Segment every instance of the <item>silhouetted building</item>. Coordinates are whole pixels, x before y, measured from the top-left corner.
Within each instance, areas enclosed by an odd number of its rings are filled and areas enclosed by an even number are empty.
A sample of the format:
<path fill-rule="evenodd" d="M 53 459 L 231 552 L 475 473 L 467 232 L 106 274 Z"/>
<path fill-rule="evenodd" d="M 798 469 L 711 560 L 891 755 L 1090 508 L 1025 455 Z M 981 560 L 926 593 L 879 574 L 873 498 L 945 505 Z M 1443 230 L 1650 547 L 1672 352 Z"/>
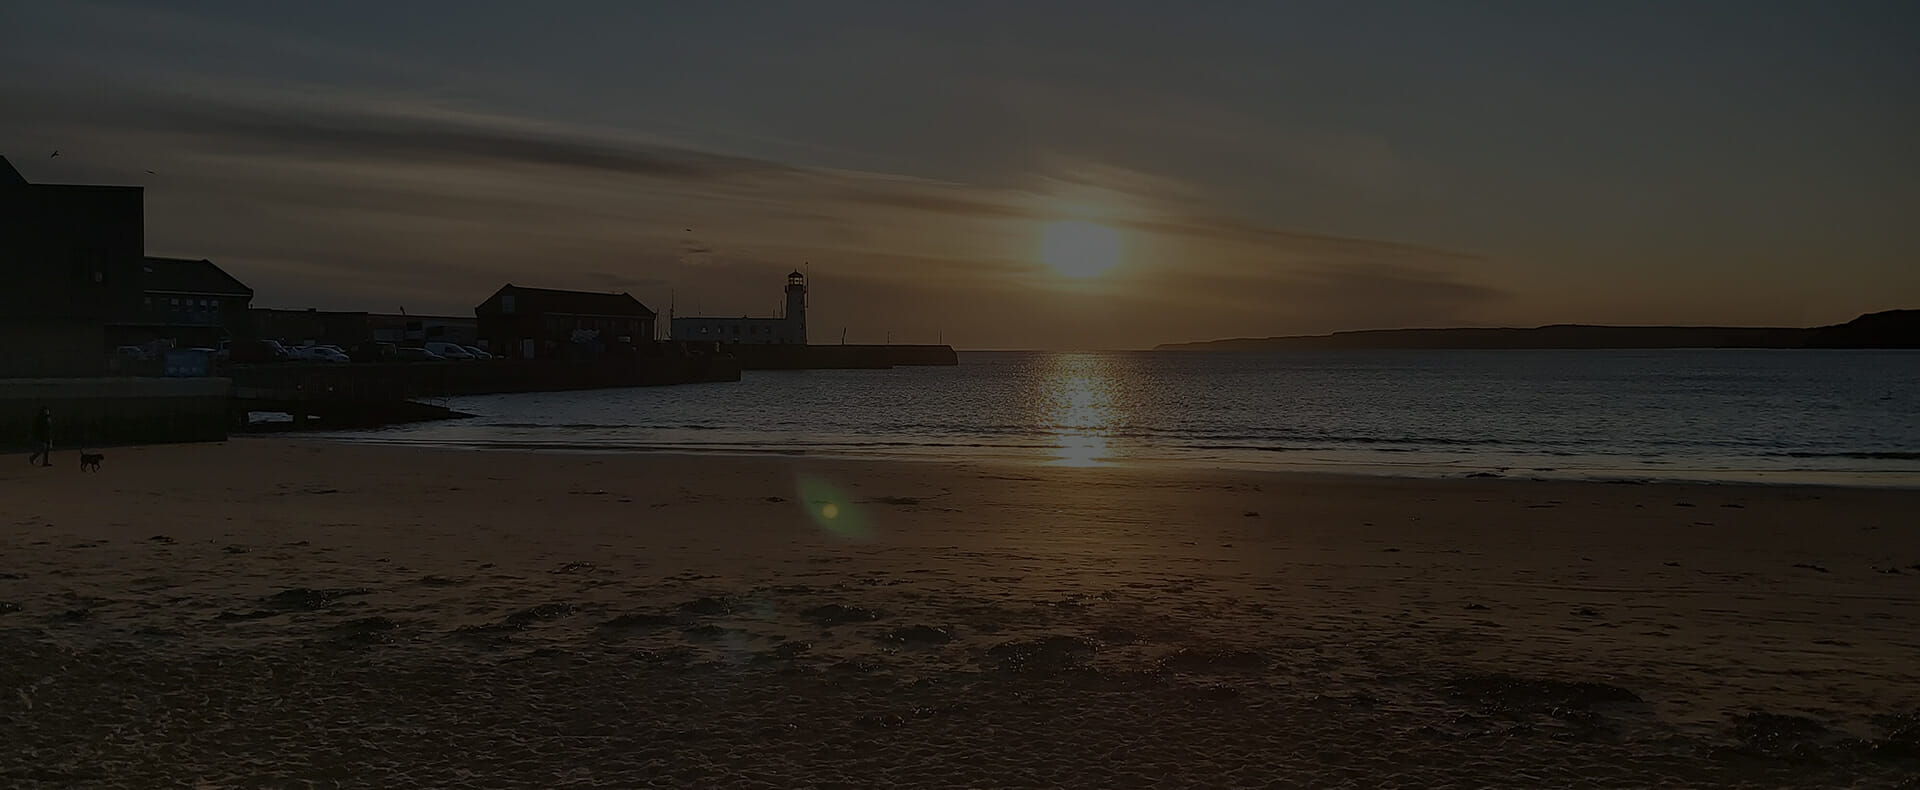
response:
<path fill-rule="evenodd" d="M 322 311 L 318 310 L 254 309 L 252 313 L 253 338 L 275 340 L 287 345 L 324 344 L 349 348 L 372 341 L 407 346 L 420 346 L 427 342 L 448 342 L 464 345 L 475 345 L 478 338 L 478 323 L 475 318 L 374 313 L 363 311 Z"/>
<path fill-rule="evenodd" d="M 244 337 L 257 340 L 273 340 L 287 346 L 320 345 L 336 345 L 346 349 L 373 339 L 369 313 L 362 311 L 332 311 L 255 308 L 250 311 L 250 326 Z"/>
<path fill-rule="evenodd" d="M 508 283 L 475 309 L 479 338 L 492 354 L 514 358 L 562 358 L 598 355 L 608 349 L 652 341 L 656 314 L 628 293 L 617 294 L 518 287 Z"/>
<path fill-rule="evenodd" d="M 170 341 L 178 348 L 217 348 L 221 341 L 246 334 L 253 290 L 207 259 L 198 260 L 145 256 L 136 279 L 142 292 L 138 305 L 109 319 L 107 343 L 114 346 L 141 345 L 154 341 Z"/>
<path fill-rule="evenodd" d="M 94 376 L 105 372 L 106 325 L 116 317 L 136 313 L 140 302 L 140 267 L 144 252 L 143 189 L 138 187 L 30 183 L 0 156 L 0 276 L 6 284 L 0 291 L 0 376 L 31 377 Z"/>
<path fill-rule="evenodd" d="M 397 314 L 371 314 L 369 318 L 374 340 L 405 345 L 420 345 L 426 342 L 447 342 L 463 345 L 476 345 L 479 340 L 478 320 L 474 317 L 428 316 Z"/>
<path fill-rule="evenodd" d="M 778 317 L 674 317 L 671 321 L 672 339 L 682 341 L 702 341 L 735 344 L 776 344 L 803 345 L 807 344 L 806 323 L 806 276 L 798 271 L 793 271 L 787 277 L 785 315 Z"/>

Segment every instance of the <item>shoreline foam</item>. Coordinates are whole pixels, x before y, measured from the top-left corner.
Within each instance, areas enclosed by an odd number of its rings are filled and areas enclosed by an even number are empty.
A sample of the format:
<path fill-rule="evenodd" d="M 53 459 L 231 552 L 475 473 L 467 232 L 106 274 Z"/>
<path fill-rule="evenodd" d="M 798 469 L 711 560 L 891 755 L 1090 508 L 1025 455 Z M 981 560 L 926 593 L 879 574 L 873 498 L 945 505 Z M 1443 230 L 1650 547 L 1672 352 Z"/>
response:
<path fill-rule="evenodd" d="M 1433 479 L 1467 476 L 1586 482 L 1815 486 L 1920 489 L 1920 469 L 1879 469 L 1783 467 L 1673 466 L 1660 463 L 1627 464 L 1624 456 L 1511 456 L 1497 462 L 1477 461 L 1472 456 L 1400 461 L 1326 451 L 1279 450 L 1221 456 L 1176 451 L 1162 455 L 1124 454 L 1084 460 L 1060 457 L 1060 444 L 1010 444 L 899 442 L 809 445 L 751 442 L 726 444 L 650 443 L 620 440 L 599 442 L 530 439 L 516 440 L 415 439 L 378 430 L 307 433 L 290 439 L 419 449 L 568 454 L 700 457 L 782 457 L 874 462 L 913 461 L 1118 468 L 1227 469 L 1252 473 L 1348 475 L 1370 477 Z M 1780 454 L 1759 457 L 1881 460 L 1890 455 L 1905 461 L 1908 454 Z"/>

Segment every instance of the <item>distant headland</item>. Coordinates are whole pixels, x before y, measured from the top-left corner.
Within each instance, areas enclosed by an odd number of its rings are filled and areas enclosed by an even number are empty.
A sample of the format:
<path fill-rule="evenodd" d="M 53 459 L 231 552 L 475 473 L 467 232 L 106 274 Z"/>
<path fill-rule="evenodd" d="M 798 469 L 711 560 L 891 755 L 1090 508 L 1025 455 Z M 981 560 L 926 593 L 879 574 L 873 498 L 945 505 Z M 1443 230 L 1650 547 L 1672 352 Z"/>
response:
<path fill-rule="evenodd" d="M 1360 330 L 1317 335 L 1241 338 L 1158 345 L 1155 350 L 1255 352 L 1261 351 L 1373 349 L 1543 349 L 1818 348 L 1920 348 L 1920 309 L 1905 309 L 1866 314 L 1844 324 L 1808 328 L 1556 325 L 1527 328 L 1465 328 Z"/>

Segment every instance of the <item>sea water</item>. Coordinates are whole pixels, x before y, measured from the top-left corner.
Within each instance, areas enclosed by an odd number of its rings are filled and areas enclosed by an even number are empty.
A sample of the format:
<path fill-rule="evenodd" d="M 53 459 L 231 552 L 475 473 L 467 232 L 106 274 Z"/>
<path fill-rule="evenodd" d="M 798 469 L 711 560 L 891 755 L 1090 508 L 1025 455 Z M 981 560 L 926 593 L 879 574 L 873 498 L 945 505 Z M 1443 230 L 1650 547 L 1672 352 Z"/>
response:
<path fill-rule="evenodd" d="M 896 457 L 960 456 L 1070 465 L 1181 463 L 1420 475 L 1494 474 L 1516 476 L 1920 485 L 1920 351 L 1488 350 L 1484 351 L 961 353 L 959 367 L 876 370 L 747 371 L 738 383 L 450 398 L 440 401 L 475 418 L 335 435 L 348 440 L 563 451 L 753 453 Z"/>

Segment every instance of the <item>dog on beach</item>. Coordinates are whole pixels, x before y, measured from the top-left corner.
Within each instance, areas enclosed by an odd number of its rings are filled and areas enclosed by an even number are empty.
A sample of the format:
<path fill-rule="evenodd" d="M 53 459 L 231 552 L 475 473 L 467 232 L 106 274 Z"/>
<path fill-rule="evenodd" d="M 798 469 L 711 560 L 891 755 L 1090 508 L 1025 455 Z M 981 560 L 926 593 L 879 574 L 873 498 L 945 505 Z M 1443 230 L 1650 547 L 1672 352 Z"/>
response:
<path fill-rule="evenodd" d="M 101 463 L 105 456 L 101 453 L 88 453 L 83 450 L 80 456 L 80 464 L 83 471 L 90 470 L 96 472 L 100 471 Z"/>

